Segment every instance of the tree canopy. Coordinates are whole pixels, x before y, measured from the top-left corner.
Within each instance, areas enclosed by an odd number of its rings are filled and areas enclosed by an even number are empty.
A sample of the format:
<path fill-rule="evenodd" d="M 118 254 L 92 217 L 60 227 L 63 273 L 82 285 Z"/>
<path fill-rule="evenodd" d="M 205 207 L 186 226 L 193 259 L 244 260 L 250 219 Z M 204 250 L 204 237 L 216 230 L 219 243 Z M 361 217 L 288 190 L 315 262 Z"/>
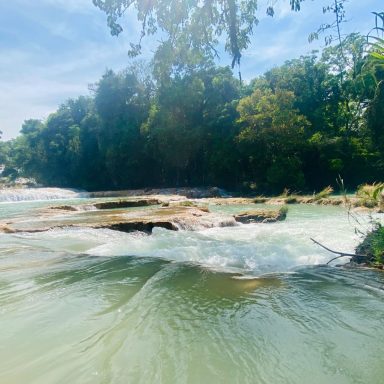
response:
<path fill-rule="evenodd" d="M 248 46 L 255 27 L 258 23 L 257 12 L 258 1 L 232 0 L 102 0 L 93 0 L 94 5 L 106 13 L 108 25 L 113 35 L 119 35 L 123 30 L 123 16 L 128 13 L 135 14 L 137 19 L 141 24 L 141 32 L 136 42 L 130 42 L 129 56 L 136 56 L 141 53 L 143 39 L 147 36 L 159 33 L 164 38 L 158 48 L 158 52 L 166 50 L 168 55 L 185 55 L 186 51 L 192 51 L 196 56 L 213 57 L 218 54 L 216 48 L 220 39 L 224 39 L 226 51 L 232 56 L 232 69 L 240 60 L 242 53 Z M 304 0 L 289 0 L 292 10 L 296 11 L 300 10 L 300 3 Z M 273 5 L 266 7 L 267 14 L 273 16 L 274 12 Z"/>
<path fill-rule="evenodd" d="M 340 174 L 350 186 L 381 179 L 384 169 L 384 87 L 384 69 L 376 58 L 364 53 L 365 38 L 357 34 L 351 34 L 343 41 L 344 59 L 340 59 L 339 47 L 328 47 L 319 55 L 314 54 L 290 60 L 241 86 L 229 67 L 217 67 L 209 60 L 204 61 L 204 65 L 177 72 L 166 81 L 155 81 L 142 65 L 136 64 L 119 73 L 109 70 L 92 87 L 92 95 L 67 101 L 44 121 L 26 120 L 19 137 L 11 142 L 0 144 L 0 156 L 10 169 L 19 169 L 19 174 L 35 178 L 42 184 L 90 189 L 131 188 L 154 186 L 206 186 L 215 185 L 234 190 L 262 193 L 281 192 L 285 187 L 295 191 L 310 192 L 333 183 Z"/>

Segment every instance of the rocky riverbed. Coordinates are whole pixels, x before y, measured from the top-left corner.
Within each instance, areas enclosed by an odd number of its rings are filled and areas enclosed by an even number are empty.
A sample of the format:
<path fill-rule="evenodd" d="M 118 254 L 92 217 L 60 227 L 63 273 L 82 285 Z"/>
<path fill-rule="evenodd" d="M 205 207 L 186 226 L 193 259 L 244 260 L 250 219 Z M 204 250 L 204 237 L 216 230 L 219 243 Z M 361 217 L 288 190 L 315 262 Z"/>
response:
<path fill-rule="evenodd" d="M 140 231 L 150 233 L 154 227 L 164 228 L 170 230 L 199 230 L 207 228 L 235 226 L 241 223 L 245 224 L 258 222 L 267 223 L 285 220 L 287 209 L 255 209 L 239 212 L 233 215 L 214 212 L 209 211 L 209 203 L 205 200 L 188 200 L 177 195 L 160 196 L 156 195 L 115 200 L 99 201 L 84 204 L 62 205 L 55 205 L 42 209 L 32 217 L 0 221 L 0 232 L 8 233 L 25 232 L 44 232 L 55 228 L 70 227 L 104 228 L 126 232 Z"/>

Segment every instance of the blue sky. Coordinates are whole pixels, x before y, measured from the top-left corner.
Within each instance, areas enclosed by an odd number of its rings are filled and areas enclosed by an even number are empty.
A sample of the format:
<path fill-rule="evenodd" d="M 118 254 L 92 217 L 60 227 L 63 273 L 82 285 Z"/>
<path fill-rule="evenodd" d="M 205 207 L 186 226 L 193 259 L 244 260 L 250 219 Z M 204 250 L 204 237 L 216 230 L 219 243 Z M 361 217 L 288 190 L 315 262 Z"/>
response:
<path fill-rule="evenodd" d="M 125 31 L 117 38 L 111 36 L 106 25 L 106 16 L 92 4 L 92 0 L 0 0 L 0 128 L 3 132 L 3 140 L 14 138 L 18 133 L 24 120 L 30 118 L 45 119 L 50 113 L 55 111 L 58 105 L 69 98 L 88 94 L 88 85 L 97 81 L 108 67 L 117 71 L 129 64 L 127 53 L 129 42 L 137 40 L 139 28 L 133 17 L 127 20 Z M 309 45 L 307 36 L 330 17 L 322 14 L 322 6 L 331 0 L 307 0 L 303 3 L 301 13 L 291 13 L 288 0 L 279 0 L 276 4 L 276 13 L 274 18 L 267 17 L 265 13 L 266 3 L 277 0 L 259 0 L 259 25 L 255 28 L 251 46 L 243 55 L 241 68 L 244 79 L 250 79 L 283 62 L 322 47 L 322 39 Z M 345 33 L 356 32 L 367 33 L 375 21 L 370 11 L 382 11 L 382 0 L 350 0 L 346 7 L 348 22 L 343 27 Z M 219 65 L 229 65 L 231 61 L 227 54 L 222 54 Z M 148 54 L 154 47 L 154 41 L 144 40 Z"/>

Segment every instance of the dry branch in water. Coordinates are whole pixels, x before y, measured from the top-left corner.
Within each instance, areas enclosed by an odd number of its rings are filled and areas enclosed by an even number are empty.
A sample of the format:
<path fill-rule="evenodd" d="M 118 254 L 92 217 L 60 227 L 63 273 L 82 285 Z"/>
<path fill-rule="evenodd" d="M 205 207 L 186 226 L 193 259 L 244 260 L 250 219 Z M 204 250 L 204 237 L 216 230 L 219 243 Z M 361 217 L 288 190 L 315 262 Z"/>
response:
<path fill-rule="evenodd" d="M 360 257 L 364 258 L 368 257 L 367 255 L 363 255 L 348 253 L 337 251 L 332 250 L 312 238 L 310 238 L 312 241 L 321 247 L 332 253 L 340 255 L 334 258 L 333 258 L 326 263 L 326 265 L 330 265 L 328 264 L 335 260 L 342 257 Z"/>

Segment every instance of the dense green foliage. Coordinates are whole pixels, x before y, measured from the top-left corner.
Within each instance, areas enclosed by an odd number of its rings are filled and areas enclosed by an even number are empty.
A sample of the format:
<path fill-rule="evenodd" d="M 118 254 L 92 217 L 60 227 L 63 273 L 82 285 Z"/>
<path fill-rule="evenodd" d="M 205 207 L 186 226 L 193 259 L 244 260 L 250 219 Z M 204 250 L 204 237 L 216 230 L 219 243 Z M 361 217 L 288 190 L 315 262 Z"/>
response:
<path fill-rule="evenodd" d="M 156 55 L 168 60 L 161 60 L 162 65 L 167 65 L 170 59 L 172 63 L 182 60 L 183 62 L 192 61 L 214 56 L 218 54 L 216 48 L 221 38 L 225 38 L 225 49 L 232 55 L 232 67 L 240 62 L 241 54 L 248 46 L 254 28 L 258 23 L 257 14 L 258 4 L 257 0 L 209 0 L 205 1 L 197 0 L 159 0 L 155 1 L 145 0 L 93 0 L 94 5 L 106 13 L 108 25 L 112 35 L 118 35 L 123 31 L 124 15 L 129 12 L 135 14 L 137 19 L 141 24 L 141 33 L 137 43 L 130 43 L 129 55 L 134 56 L 140 55 L 142 48 L 142 39 L 146 36 L 161 33 L 163 38 L 156 50 Z M 300 10 L 300 3 L 304 0 L 289 0 L 291 9 L 296 11 Z M 273 16 L 273 2 L 269 2 L 266 11 L 268 15 Z"/>
<path fill-rule="evenodd" d="M 364 53 L 365 38 L 353 33 L 343 42 L 343 53 L 336 47 L 327 47 L 319 58 L 314 54 L 289 61 L 244 85 L 234 77 L 230 68 L 215 67 L 208 59 L 201 65 L 193 67 L 185 66 L 168 77 L 160 79 L 140 65 L 135 65 L 118 74 L 108 70 L 92 88 L 92 96 L 67 101 L 45 121 L 25 120 L 20 136 L 6 145 L 7 149 L 0 152 L 9 167 L 19 169 L 21 173 L 47 185 L 78 187 L 87 189 L 128 188 L 155 186 L 200 186 L 217 185 L 225 188 L 262 193 L 280 192 L 285 188 L 300 192 L 319 190 L 328 185 L 334 185 L 339 174 L 353 187 L 361 183 L 382 179 L 384 168 L 384 71 L 375 58 Z"/>
<path fill-rule="evenodd" d="M 366 255 L 369 257 L 365 261 L 373 265 L 382 266 L 384 263 L 384 228 L 380 223 L 376 223 L 375 227 L 365 236 L 363 240 L 356 249 L 356 252 L 360 255 Z"/>

